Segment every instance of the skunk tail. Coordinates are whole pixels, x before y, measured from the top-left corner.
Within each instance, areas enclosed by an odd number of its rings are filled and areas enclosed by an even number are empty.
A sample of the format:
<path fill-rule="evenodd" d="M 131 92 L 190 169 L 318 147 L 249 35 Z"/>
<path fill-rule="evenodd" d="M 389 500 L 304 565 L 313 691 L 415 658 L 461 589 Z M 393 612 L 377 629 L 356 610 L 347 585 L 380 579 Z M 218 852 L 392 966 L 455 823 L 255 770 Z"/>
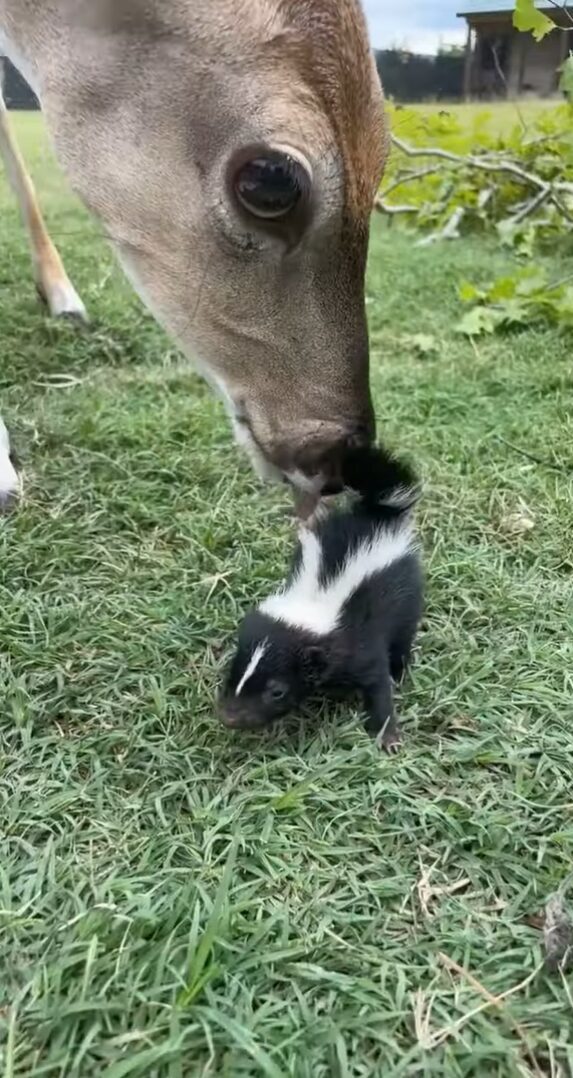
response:
<path fill-rule="evenodd" d="M 358 496 L 360 503 L 370 512 L 377 510 L 392 510 L 398 514 L 407 512 L 412 509 L 418 500 L 420 493 L 420 485 L 417 476 L 408 464 L 397 458 L 382 446 L 374 447 L 349 449 L 345 456 L 342 466 L 342 479 L 345 488 Z"/>

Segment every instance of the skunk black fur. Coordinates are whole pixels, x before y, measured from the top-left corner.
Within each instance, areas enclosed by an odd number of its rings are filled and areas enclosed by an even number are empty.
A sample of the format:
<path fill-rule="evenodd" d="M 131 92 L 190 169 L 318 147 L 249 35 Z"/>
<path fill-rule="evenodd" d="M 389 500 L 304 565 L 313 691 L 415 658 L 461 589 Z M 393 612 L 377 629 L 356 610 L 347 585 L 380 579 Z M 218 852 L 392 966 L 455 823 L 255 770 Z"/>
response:
<path fill-rule="evenodd" d="M 343 468 L 344 485 L 351 498 L 349 506 L 320 515 L 311 528 L 301 528 L 291 572 L 283 587 L 246 616 L 239 629 L 238 645 L 219 698 L 223 720 L 230 728 L 259 728 L 284 715 L 315 692 L 360 692 L 366 708 L 368 732 L 387 750 L 396 751 L 401 739 L 394 715 L 392 683 L 401 679 L 408 664 L 422 610 L 423 578 L 411 514 L 419 494 L 417 480 L 408 466 L 380 448 L 350 450 Z"/>

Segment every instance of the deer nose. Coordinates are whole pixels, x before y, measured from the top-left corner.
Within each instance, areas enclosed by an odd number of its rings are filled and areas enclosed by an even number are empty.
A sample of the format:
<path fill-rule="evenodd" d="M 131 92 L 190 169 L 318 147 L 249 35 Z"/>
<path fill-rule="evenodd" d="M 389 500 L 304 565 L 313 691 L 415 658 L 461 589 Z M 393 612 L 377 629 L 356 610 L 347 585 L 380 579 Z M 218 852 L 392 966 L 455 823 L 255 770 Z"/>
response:
<path fill-rule="evenodd" d="M 320 489 L 320 494 L 324 496 L 337 494 L 343 489 L 342 474 L 342 468 L 346 452 L 350 449 L 368 444 L 369 440 L 364 428 L 355 428 L 342 439 L 325 452 L 321 469 L 319 474 L 321 482 Z"/>
<path fill-rule="evenodd" d="M 342 467 L 346 453 L 351 449 L 369 446 L 375 438 L 375 426 L 373 420 L 364 420 L 349 425 L 335 437 L 325 442 L 316 442 L 306 447 L 302 447 L 297 455 L 296 475 L 290 477 L 295 486 L 323 495 L 338 494 L 342 489 Z"/>

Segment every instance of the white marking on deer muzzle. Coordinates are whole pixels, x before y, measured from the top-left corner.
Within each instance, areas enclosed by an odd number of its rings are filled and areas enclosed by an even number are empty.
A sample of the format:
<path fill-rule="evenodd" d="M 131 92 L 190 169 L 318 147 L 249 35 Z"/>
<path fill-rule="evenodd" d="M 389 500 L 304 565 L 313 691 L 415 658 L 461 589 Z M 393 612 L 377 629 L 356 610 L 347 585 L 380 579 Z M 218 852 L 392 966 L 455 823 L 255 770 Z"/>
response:
<path fill-rule="evenodd" d="M 296 469 L 285 473 L 288 480 L 295 489 L 311 494 L 319 495 L 324 483 L 324 477 L 321 473 L 314 476 L 308 476 L 299 469 Z"/>

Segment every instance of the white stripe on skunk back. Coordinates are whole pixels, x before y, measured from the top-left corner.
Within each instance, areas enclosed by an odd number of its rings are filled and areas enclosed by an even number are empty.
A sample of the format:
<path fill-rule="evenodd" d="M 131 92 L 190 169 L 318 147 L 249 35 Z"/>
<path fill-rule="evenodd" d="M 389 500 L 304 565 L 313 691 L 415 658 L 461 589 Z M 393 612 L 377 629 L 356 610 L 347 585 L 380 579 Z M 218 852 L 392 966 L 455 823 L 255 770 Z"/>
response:
<path fill-rule="evenodd" d="M 264 614 L 289 625 L 319 635 L 327 635 L 336 629 L 345 604 L 364 581 L 398 561 L 415 549 L 414 529 L 410 520 L 404 520 L 396 527 L 381 527 L 374 535 L 351 552 L 339 572 L 324 587 L 319 583 L 322 551 L 319 539 L 314 532 L 302 528 L 299 536 L 302 549 L 302 559 L 299 569 L 291 582 L 278 592 L 264 600 L 258 609 Z"/>

